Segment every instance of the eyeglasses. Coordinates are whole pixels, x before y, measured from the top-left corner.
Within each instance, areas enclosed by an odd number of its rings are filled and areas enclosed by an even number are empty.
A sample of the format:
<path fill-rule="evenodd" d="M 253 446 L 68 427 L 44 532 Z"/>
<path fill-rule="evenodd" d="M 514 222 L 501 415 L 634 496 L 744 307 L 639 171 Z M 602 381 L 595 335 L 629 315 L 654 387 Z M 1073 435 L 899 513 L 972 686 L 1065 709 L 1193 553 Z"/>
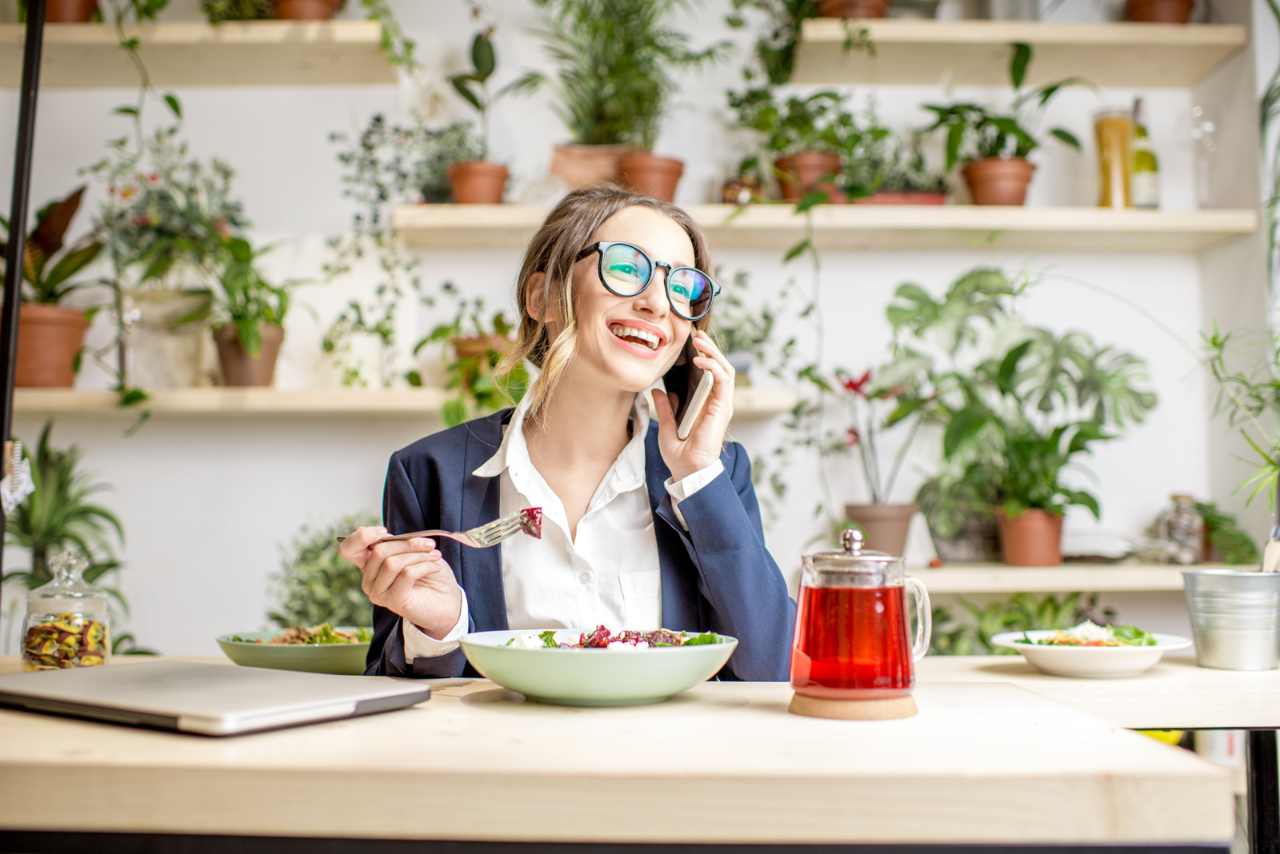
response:
<path fill-rule="evenodd" d="M 578 252 L 576 260 L 581 260 L 599 251 L 598 271 L 601 282 L 610 292 L 623 297 L 634 297 L 645 291 L 653 277 L 654 270 L 660 267 L 666 271 L 665 284 L 668 301 L 675 313 L 686 320 L 695 321 L 707 315 L 711 308 L 713 297 L 722 290 L 709 275 L 693 267 L 673 266 L 667 262 L 653 260 L 641 248 L 629 243 L 600 241 Z"/>

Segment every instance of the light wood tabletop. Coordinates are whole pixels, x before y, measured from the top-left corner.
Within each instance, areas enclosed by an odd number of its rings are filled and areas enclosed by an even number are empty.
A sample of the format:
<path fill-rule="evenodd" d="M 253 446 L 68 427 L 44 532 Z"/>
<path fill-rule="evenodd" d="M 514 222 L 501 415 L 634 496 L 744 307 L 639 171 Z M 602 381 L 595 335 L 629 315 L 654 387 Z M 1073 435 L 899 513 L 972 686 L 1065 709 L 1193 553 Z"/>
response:
<path fill-rule="evenodd" d="M 578 709 L 527 703 L 484 680 L 437 682 L 432 700 L 410 710 L 231 739 L 208 739 L 7 711 L 0 712 L 0 829 L 26 829 L 497 840 L 683 842 L 1184 842 L 1225 844 L 1233 832 L 1229 774 L 1201 760 L 1010 684 L 923 679 L 916 693 L 921 713 L 909 720 L 854 723 L 804 718 L 786 713 L 791 689 L 782 683 L 706 683 L 661 705 L 611 709 Z"/>

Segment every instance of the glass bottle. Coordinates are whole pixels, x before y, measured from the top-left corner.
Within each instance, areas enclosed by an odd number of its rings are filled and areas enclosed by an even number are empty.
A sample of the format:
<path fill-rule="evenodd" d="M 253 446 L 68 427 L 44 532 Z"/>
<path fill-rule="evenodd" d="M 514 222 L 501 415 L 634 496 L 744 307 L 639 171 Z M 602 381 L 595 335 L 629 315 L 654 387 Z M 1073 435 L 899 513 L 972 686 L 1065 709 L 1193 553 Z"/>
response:
<path fill-rule="evenodd" d="M 49 563 L 54 576 L 52 580 L 28 593 L 22 643 L 23 668 L 28 671 L 61 669 L 102 665 L 110 658 L 110 645 L 108 603 L 105 594 L 85 581 L 82 576 L 88 561 L 79 553 L 66 548 L 50 554 Z"/>
<path fill-rule="evenodd" d="M 1204 107 L 1197 104 L 1191 108 L 1191 137 L 1193 142 L 1194 162 L 1194 186 L 1196 206 L 1200 208 L 1208 208 L 1213 198 L 1213 190 L 1211 172 L 1217 149 L 1216 124 L 1208 116 Z"/>
<path fill-rule="evenodd" d="M 1125 109 L 1106 109 L 1095 114 L 1094 123 L 1099 173 L 1099 191 L 1098 208 L 1125 208 L 1132 207 L 1131 191 L 1133 159 L 1134 122 L 1130 111 Z"/>
<path fill-rule="evenodd" d="M 1131 195 L 1133 207 L 1141 209 L 1158 209 L 1160 204 L 1160 189 L 1159 162 L 1151 142 L 1148 130 L 1142 120 L 1142 98 L 1135 98 L 1133 109 L 1134 139 L 1133 144 L 1133 161 L 1131 181 Z"/>

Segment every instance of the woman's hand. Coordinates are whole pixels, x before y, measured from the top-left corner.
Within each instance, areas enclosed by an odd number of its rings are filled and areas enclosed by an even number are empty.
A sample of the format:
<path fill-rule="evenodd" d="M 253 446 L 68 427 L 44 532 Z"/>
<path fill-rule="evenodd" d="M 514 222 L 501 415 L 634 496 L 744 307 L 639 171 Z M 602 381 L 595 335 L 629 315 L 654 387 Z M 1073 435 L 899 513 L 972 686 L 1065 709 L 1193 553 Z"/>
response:
<path fill-rule="evenodd" d="M 703 409 L 686 440 L 677 438 L 677 425 L 674 414 L 677 397 L 676 392 L 668 391 L 666 396 L 656 393 L 652 395 L 659 422 L 659 442 L 663 460 L 671 471 L 672 478 L 677 481 L 713 463 L 719 458 L 733 411 L 734 387 L 734 369 L 706 332 L 695 329 L 691 334 L 692 345 L 699 354 L 692 359 L 694 367 L 709 371 L 714 375 L 715 383 Z"/>
<path fill-rule="evenodd" d="M 361 527 L 345 538 L 339 548 L 339 555 L 359 568 L 362 574 L 362 589 L 372 603 L 386 608 L 412 623 L 429 636 L 440 639 L 452 629 L 459 617 L 462 601 L 462 592 L 450 567 L 436 548 L 434 540 L 420 537 L 405 541 L 377 541 L 388 533 L 385 527 Z"/>

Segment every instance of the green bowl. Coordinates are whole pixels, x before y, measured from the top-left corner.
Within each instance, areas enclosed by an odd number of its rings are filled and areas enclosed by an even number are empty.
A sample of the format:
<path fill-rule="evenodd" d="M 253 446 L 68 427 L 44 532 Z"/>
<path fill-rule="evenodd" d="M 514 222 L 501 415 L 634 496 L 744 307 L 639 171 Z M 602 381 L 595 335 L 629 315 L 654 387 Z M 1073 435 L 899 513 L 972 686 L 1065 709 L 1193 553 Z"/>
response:
<path fill-rule="evenodd" d="M 327 644 L 309 645 L 256 643 L 232 640 L 232 636 L 268 641 L 279 633 L 279 629 L 255 632 L 240 632 L 218 637 L 217 641 L 224 654 L 235 663 L 241 666 L 344 675 L 362 675 L 369 643 Z M 355 631 L 354 627 L 341 626 L 336 628 L 347 631 Z"/>
<path fill-rule="evenodd" d="M 540 629 L 479 632 L 465 635 L 460 643 L 468 660 L 478 672 L 501 686 L 541 702 L 580 706 L 618 706 L 660 702 L 711 678 L 724 666 L 737 646 L 737 639 L 722 635 L 720 643 L 695 646 L 628 650 L 588 649 L 531 649 L 504 646 L 510 638 L 538 633 Z M 578 630 L 556 630 L 561 641 L 578 640 Z"/>

